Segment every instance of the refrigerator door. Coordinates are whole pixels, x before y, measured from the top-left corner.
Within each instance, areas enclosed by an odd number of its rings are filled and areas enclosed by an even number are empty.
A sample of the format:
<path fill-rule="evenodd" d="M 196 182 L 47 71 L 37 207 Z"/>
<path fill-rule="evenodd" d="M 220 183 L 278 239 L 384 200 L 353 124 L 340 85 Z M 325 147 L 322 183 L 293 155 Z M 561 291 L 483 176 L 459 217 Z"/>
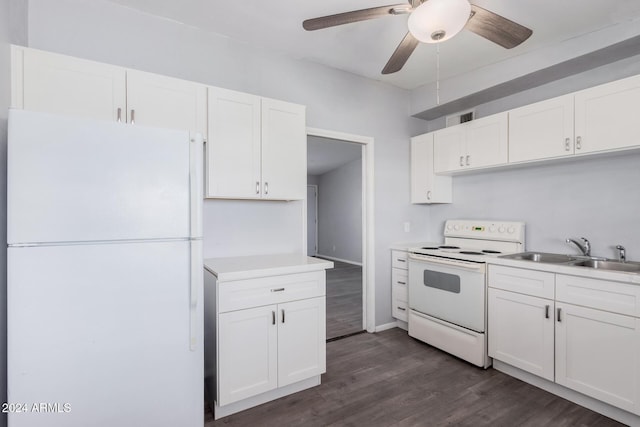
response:
<path fill-rule="evenodd" d="M 29 405 L 28 413 L 9 413 L 9 426 L 84 427 L 88 426 L 105 427 L 174 426 L 201 427 L 204 421 L 202 326 L 193 331 L 192 312 L 198 326 L 203 324 L 202 304 L 193 305 L 191 300 L 202 301 L 202 268 L 196 286 L 191 283 L 191 257 L 199 257 L 199 252 L 191 250 L 189 241 L 25 247 L 13 247 L 8 249 L 8 398 L 10 402 L 23 402 Z M 50 403 L 48 411 L 33 412 L 31 404 Z M 192 333 L 195 337 L 195 351 L 190 350 Z"/>
<path fill-rule="evenodd" d="M 17 244 L 183 238 L 191 237 L 190 178 L 191 166 L 189 133 L 184 131 L 160 129 L 11 109 L 9 117 L 8 176 L 8 244 Z"/>

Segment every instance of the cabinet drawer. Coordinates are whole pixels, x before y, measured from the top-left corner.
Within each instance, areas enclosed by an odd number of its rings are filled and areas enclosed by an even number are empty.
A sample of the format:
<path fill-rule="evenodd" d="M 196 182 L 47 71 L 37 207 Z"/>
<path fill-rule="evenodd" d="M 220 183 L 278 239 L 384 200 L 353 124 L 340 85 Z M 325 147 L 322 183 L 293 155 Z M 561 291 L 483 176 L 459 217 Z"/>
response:
<path fill-rule="evenodd" d="M 400 286 L 393 284 L 392 287 L 392 296 L 393 300 L 397 300 L 406 303 L 408 302 L 408 292 L 406 287 Z"/>
<path fill-rule="evenodd" d="M 494 288 L 550 299 L 554 299 L 555 289 L 555 275 L 552 273 L 501 266 L 489 265 L 488 286 Z"/>
<path fill-rule="evenodd" d="M 406 251 L 402 251 L 392 250 L 392 267 L 407 270 L 408 268 L 408 254 Z"/>
<path fill-rule="evenodd" d="M 408 306 L 406 301 L 400 301 L 392 298 L 393 307 L 392 305 L 392 316 L 397 319 L 407 322 L 408 320 Z"/>
<path fill-rule="evenodd" d="M 325 271 L 313 272 L 233 281 L 218 282 L 218 311 L 222 313 L 246 308 L 262 306 L 321 296 L 325 296 Z"/>
<path fill-rule="evenodd" d="M 406 289 L 408 282 L 408 271 L 403 269 L 393 268 L 392 271 L 392 283 L 395 287 L 395 285 L 404 287 Z"/>
<path fill-rule="evenodd" d="M 556 300 L 578 305 L 631 316 L 640 317 L 640 286 L 622 283 L 565 275 L 557 275 L 556 280 L 557 285 L 556 294 Z"/>

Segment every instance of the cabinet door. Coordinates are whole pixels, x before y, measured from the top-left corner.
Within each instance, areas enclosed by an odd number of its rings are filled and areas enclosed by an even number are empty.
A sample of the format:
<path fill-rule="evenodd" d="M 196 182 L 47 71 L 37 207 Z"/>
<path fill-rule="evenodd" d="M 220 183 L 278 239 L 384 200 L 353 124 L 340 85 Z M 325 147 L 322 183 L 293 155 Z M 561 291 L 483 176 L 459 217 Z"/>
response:
<path fill-rule="evenodd" d="M 262 192 L 263 198 L 285 200 L 297 200 L 306 198 L 306 172 L 307 168 L 306 147 L 306 123 L 304 106 L 263 98 L 262 103 Z"/>
<path fill-rule="evenodd" d="M 14 77 L 13 106 L 34 111 L 46 112 L 107 120 L 118 120 L 119 114 L 124 123 L 126 95 L 125 84 L 125 69 L 118 67 L 41 51 L 14 47 L 13 56 Z"/>
<path fill-rule="evenodd" d="M 462 126 L 459 125 L 439 130 L 433 133 L 434 137 L 434 169 L 436 173 L 450 172 L 459 170 L 464 167 L 464 159 L 462 151 L 465 140 L 465 132 Z"/>
<path fill-rule="evenodd" d="M 637 122 L 637 107 L 640 102 L 640 76 L 632 77 L 581 91 L 575 94 L 575 119 L 576 153 L 587 153 L 640 145 L 640 128 Z"/>
<path fill-rule="evenodd" d="M 466 127 L 466 149 L 464 153 L 464 162 L 465 168 L 478 168 L 506 164 L 508 160 L 508 113 L 503 113 L 479 119 L 460 125 Z"/>
<path fill-rule="evenodd" d="M 560 157 L 574 154 L 573 124 L 574 108 L 573 95 L 567 95 L 509 111 L 509 162 L 519 162 L 540 159 Z"/>
<path fill-rule="evenodd" d="M 640 319 L 557 302 L 556 341 L 556 382 L 577 391 L 633 413 L 640 414 Z"/>
<path fill-rule="evenodd" d="M 277 378 L 278 358 L 276 310 L 276 305 L 267 306 L 219 314 L 218 337 L 218 405 L 222 406 L 231 403 L 274 389 L 278 386 Z"/>
<path fill-rule="evenodd" d="M 554 323 L 553 316 L 554 302 L 550 300 L 489 288 L 488 313 L 488 340 L 489 356 L 544 378 L 550 381 L 554 381 Z"/>
<path fill-rule="evenodd" d="M 159 75 L 131 70 L 127 70 L 127 116 L 128 122 L 147 126 L 182 129 L 200 133 L 206 137 L 206 86 L 191 82 Z"/>
<path fill-rule="evenodd" d="M 411 139 L 411 199 L 412 203 L 451 203 L 452 199 L 452 184 L 451 177 L 435 175 L 434 168 L 434 138 L 433 133 L 418 136 Z"/>
<path fill-rule="evenodd" d="M 281 387 L 324 373 L 326 369 L 326 322 L 325 296 L 311 299 L 301 300 L 278 305 L 278 386 Z"/>
<path fill-rule="evenodd" d="M 235 198 L 261 198 L 261 193 L 261 124 L 261 103 L 259 97 L 247 94 L 213 87 L 208 87 L 208 136 L 206 146 L 206 197 Z M 306 181 L 303 178 L 302 182 L 303 188 Z"/>

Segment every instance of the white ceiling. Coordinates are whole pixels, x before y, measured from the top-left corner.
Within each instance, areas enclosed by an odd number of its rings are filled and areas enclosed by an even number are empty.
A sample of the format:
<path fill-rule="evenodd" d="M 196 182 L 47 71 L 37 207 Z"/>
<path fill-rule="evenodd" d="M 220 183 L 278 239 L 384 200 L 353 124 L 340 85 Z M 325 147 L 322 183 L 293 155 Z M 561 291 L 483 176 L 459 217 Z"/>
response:
<path fill-rule="evenodd" d="M 301 24 L 304 19 L 354 10 L 403 2 L 390 0 L 331 0 L 307 2 L 296 0 L 244 1 L 186 0 L 109 0 L 122 5 L 167 18 L 297 58 L 309 60 L 408 89 L 412 89 L 436 81 L 436 46 L 420 44 L 401 72 L 385 76 L 379 73 L 406 32 L 407 15 L 393 16 L 310 32 L 303 30 Z M 640 24 L 640 0 L 472 0 L 472 3 L 490 10 L 532 29 L 534 33 L 529 40 L 514 49 L 506 50 L 468 31 L 463 31 L 452 39 L 440 44 L 440 78 L 444 79 L 472 72 L 477 69 L 589 34 L 599 30 L 636 21 Z"/>
<path fill-rule="evenodd" d="M 307 171 L 308 175 L 321 175 L 348 163 L 360 158 L 362 154 L 362 146 L 359 144 L 319 137 L 309 136 L 307 140 Z"/>

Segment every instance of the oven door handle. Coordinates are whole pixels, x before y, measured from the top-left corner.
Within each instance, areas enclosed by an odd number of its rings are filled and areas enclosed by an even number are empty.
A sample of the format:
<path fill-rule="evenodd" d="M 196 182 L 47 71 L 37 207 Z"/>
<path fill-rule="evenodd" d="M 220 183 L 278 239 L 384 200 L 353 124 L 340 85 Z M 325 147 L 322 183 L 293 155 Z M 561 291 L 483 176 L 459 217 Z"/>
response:
<path fill-rule="evenodd" d="M 409 257 L 411 259 L 423 263 L 428 263 L 438 265 L 442 265 L 451 266 L 456 268 L 460 268 L 468 270 L 477 271 L 483 270 L 485 265 L 484 263 L 471 263 L 463 261 L 449 260 L 445 258 L 437 258 L 431 257 L 427 258 L 419 255 L 410 254 Z"/>

